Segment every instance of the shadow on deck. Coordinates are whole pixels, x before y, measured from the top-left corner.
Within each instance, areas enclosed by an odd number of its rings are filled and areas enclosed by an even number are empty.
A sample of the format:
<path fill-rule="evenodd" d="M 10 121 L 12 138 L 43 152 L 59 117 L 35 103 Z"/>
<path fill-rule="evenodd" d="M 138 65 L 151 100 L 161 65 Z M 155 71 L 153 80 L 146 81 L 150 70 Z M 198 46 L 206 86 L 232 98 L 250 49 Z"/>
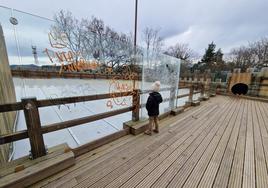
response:
<path fill-rule="evenodd" d="M 149 136 L 142 134 L 136 136 L 128 135 L 87 153 L 75 159 L 75 165 L 65 170 L 37 183 L 32 187 L 109 187 L 113 188 L 120 187 L 216 187 L 268 187 L 268 176 L 267 172 L 268 152 L 268 103 L 232 97 L 218 96 L 209 101 L 201 104 L 201 106 L 188 110 L 177 116 L 167 118 L 161 121 L 160 133 Z"/>

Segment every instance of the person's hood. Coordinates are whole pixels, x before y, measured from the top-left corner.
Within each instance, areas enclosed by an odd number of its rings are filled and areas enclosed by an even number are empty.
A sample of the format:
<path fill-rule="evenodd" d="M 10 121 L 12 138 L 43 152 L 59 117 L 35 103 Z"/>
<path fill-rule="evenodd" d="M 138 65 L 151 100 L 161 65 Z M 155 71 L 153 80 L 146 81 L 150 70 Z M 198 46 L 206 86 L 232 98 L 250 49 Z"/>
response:
<path fill-rule="evenodd" d="M 159 102 L 162 102 L 162 98 L 160 94 L 161 93 L 156 92 L 152 92 L 151 94 L 150 92 L 150 96 L 154 97 L 157 101 L 157 102 L 161 103 Z"/>

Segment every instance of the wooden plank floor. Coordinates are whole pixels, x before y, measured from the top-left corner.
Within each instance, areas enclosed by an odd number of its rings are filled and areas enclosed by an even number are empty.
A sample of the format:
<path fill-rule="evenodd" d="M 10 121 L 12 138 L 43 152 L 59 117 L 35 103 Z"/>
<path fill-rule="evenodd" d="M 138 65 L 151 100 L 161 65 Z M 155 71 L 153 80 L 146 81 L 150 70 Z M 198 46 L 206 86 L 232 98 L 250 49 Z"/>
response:
<path fill-rule="evenodd" d="M 76 159 L 76 165 L 53 176 L 43 180 L 32 187 L 94 187 L 98 188 L 105 187 L 113 188 L 120 187 L 153 187 L 157 188 L 166 187 L 174 188 L 175 187 L 202 187 L 206 188 L 211 187 L 239 187 L 252 188 L 257 187 L 264 188 L 268 188 L 268 103 L 259 102 L 250 100 L 223 96 L 218 96 L 206 102 L 204 102 L 198 107 L 192 108 L 177 116 L 167 118 L 161 121 L 160 133 L 149 136 L 143 134 L 136 136 L 129 135 L 87 153 L 81 156 Z"/>

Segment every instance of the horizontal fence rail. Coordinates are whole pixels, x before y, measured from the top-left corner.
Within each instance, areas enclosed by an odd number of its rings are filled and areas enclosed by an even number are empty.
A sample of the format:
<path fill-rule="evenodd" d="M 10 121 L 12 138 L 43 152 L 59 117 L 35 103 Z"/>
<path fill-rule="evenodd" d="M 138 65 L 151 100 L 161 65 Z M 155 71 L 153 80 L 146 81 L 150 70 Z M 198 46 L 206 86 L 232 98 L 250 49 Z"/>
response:
<path fill-rule="evenodd" d="M 0 104 L 0 113 L 14 111 L 23 110 L 23 106 L 21 102 L 15 102 L 17 103 L 7 104 L 9 103 L 5 104 Z"/>
<path fill-rule="evenodd" d="M 95 115 L 85 117 L 76 119 L 53 124 L 45 126 L 42 127 L 42 132 L 45 133 L 53 132 L 58 130 L 67 128 L 83 124 L 95 121 L 109 117 L 132 111 L 134 107 L 126 107 L 128 108 L 124 108 L 120 109 L 102 113 Z"/>
<path fill-rule="evenodd" d="M 109 112 L 106 112 L 95 115 L 85 117 L 76 119 L 53 124 L 47 125 L 42 126 L 41 129 L 42 134 L 44 134 L 71 127 L 87 123 L 95 121 L 109 117 L 117 115 L 128 112 L 133 110 L 133 107 L 129 107 L 127 108 L 123 108 L 118 110 L 114 110 Z M 1 136 L 0 137 L 0 145 L 16 141 L 23 139 L 29 138 L 27 130 L 24 130 Z"/>
<path fill-rule="evenodd" d="M 61 105 L 73 103 L 86 102 L 97 100 L 107 99 L 113 97 L 131 96 L 132 94 L 132 92 L 117 92 L 119 93 L 107 94 L 92 95 L 84 96 L 78 96 L 72 97 L 58 98 L 50 99 L 38 100 L 37 103 L 37 107 L 44 107 L 57 105 Z M 7 104 L 0 104 L 0 114 L 1 112 L 5 112 L 14 111 L 23 110 L 23 106 L 21 102 L 15 102 L 17 103 Z"/>

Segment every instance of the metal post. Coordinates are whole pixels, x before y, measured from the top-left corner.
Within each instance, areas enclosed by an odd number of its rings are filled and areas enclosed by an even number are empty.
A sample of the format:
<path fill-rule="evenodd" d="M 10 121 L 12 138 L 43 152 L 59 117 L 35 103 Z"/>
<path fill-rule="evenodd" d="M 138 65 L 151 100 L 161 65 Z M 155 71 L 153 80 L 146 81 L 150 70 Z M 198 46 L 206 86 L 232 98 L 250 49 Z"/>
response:
<path fill-rule="evenodd" d="M 137 56 L 137 22 L 138 6 L 138 0 L 135 0 L 135 19 L 134 34 L 134 64 L 133 69 L 135 70 L 136 67 L 135 67 L 137 59 L 136 54 Z M 133 88 L 136 89 L 136 82 L 134 77 L 133 82 Z"/>
<path fill-rule="evenodd" d="M 134 36 L 134 49 L 136 53 L 137 38 L 137 21 L 138 7 L 138 0 L 135 0 L 135 21 Z"/>
<path fill-rule="evenodd" d="M 139 117 L 140 105 L 140 93 L 138 89 L 134 89 L 136 90 L 132 90 L 134 91 L 132 102 L 132 104 L 134 108 L 132 111 L 132 121 L 139 121 Z"/>
<path fill-rule="evenodd" d="M 36 98 L 25 98 L 21 100 L 24 108 L 25 122 L 26 120 L 27 129 L 31 147 L 31 150 L 32 158 L 35 159 L 42 156 L 46 155 L 46 149 L 44 143 L 43 135 L 42 134 L 41 125 L 38 108 L 37 107 L 37 102 Z"/>

